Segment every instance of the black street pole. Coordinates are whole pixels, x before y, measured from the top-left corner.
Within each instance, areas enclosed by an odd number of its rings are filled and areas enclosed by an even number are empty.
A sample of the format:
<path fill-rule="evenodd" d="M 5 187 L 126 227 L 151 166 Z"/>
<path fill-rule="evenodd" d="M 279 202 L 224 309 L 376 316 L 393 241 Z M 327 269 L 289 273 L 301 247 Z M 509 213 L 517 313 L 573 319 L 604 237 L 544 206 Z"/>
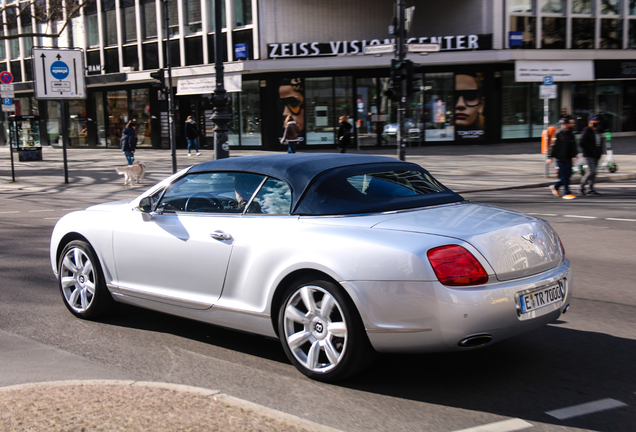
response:
<path fill-rule="evenodd" d="M 15 183 L 15 171 L 14 167 L 13 146 L 13 140 L 15 140 L 16 145 L 16 149 L 18 149 L 18 143 L 17 122 L 15 119 L 15 114 L 9 118 L 10 123 L 13 116 L 13 129 L 11 132 L 9 142 L 10 155 L 11 163 L 12 183 Z"/>
<path fill-rule="evenodd" d="M 397 113 L 398 126 L 397 135 L 397 156 L 401 161 L 405 161 L 406 148 L 405 144 L 404 127 L 406 96 L 405 87 L 406 83 L 406 79 L 402 79 L 400 83 L 398 96 L 399 98 Z M 405 36 L 406 31 L 405 24 L 405 0 L 397 0 L 397 21 L 396 54 L 398 61 L 402 62 L 405 57 Z"/>
<path fill-rule="evenodd" d="M 68 178 L 67 149 L 68 144 L 68 129 L 66 117 L 66 101 L 62 100 L 61 102 L 60 100 L 61 120 L 62 135 L 63 161 L 64 175 L 65 183 L 67 184 L 69 183 Z"/>
<path fill-rule="evenodd" d="M 166 41 L 166 65 L 168 73 L 168 89 L 167 93 L 168 99 L 168 110 L 169 132 L 169 138 L 172 161 L 172 170 L 173 174 L 177 172 L 176 147 L 175 138 L 176 138 L 176 134 L 174 118 L 174 108 L 173 91 L 171 67 L 171 54 L 169 28 L 169 15 L 168 0 L 163 0 L 164 4 L 165 25 Z"/>
<path fill-rule="evenodd" d="M 214 11 L 215 21 L 214 30 L 215 52 L 216 87 L 213 99 L 214 110 L 211 119 L 215 124 L 214 155 L 215 159 L 229 158 L 228 129 L 228 124 L 231 120 L 231 116 L 228 110 L 228 100 L 224 86 L 224 72 L 223 59 L 224 47 L 222 33 L 222 0 L 214 0 Z"/>

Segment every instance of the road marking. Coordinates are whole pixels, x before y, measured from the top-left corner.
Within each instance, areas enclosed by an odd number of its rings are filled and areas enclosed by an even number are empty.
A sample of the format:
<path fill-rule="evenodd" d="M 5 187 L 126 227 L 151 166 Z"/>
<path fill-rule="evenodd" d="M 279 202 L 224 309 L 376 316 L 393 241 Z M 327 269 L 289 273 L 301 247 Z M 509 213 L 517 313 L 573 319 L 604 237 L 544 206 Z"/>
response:
<path fill-rule="evenodd" d="M 595 219 L 598 217 L 589 216 L 571 215 L 564 215 L 564 217 L 578 218 L 591 219 Z"/>
<path fill-rule="evenodd" d="M 573 406 L 550 411 L 545 413 L 558 419 L 562 420 L 585 415 L 606 410 L 618 408 L 628 405 L 615 399 L 608 398 L 596 401 Z"/>
<path fill-rule="evenodd" d="M 18 213 L 20 212 L 18 211 L 2 211 L 4 212 L 0 212 L 0 214 Z"/>
<path fill-rule="evenodd" d="M 61 209 L 64 211 L 68 211 L 81 210 L 84 208 L 70 208 L 66 209 Z"/>
<path fill-rule="evenodd" d="M 40 210 L 29 210 L 29 212 L 52 212 L 56 210 L 53 209 L 44 209 Z"/>
<path fill-rule="evenodd" d="M 57 220 L 61 218 L 58 217 L 54 217 L 50 218 L 44 218 L 44 220 Z"/>
<path fill-rule="evenodd" d="M 636 222 L 636 219 L 632 219 L 616 218 L 605 218 L 605 220 L 618 221 Z"/>
<path fill-rule="evenodd" d="M 556 214 L 550 214 L 534 213 L 526 213 L 529 215 L 546 216 L 552 216 L 554 217 L 559 215 Z"/>
<path fill-rule="evenodd" d="M 493 423 L 460 430 L 454 432 L 511 432 L 529 428 L 534 425 L 520 419 L 511 419 L 507 420 Z"/>

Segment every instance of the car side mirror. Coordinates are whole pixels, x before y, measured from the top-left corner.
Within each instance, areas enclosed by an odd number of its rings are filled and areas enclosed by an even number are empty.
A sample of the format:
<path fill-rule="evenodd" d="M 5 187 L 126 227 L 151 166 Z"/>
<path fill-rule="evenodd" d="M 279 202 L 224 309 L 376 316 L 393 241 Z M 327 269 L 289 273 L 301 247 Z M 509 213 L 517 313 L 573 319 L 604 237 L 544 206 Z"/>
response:
<path fill-rule="evenodd" d="M 138 208 L 141 212 L 148 213 L 152 211 L 152 201 L 151 197 L 145 197 L 143 198 L 142 198 L 138 207 Z"/>

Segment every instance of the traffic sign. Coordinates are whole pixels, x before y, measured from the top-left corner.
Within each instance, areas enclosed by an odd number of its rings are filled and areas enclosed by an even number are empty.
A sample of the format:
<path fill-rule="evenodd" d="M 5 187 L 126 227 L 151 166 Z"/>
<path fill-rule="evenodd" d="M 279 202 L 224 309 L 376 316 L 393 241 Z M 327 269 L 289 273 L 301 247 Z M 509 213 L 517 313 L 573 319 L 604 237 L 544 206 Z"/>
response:
<path fill-rule="evenodd" d="M 32 48 L 35 98 L 39 100 L 69 100 L 86 99 L 86 90 L 84 60 L 83 50 L 74 49 L 60 49 Z"/>
<path fill-rule="evenodd" d="M 12 84 L 0 84 L 0 97 L 5 98 L 14 98 L 14 85 Z"/>
<path fill-rule="evenodd" d="M 553 76 L 544 76 L 543 79 L 543 85 L 548 86 L 550 86 L 554 84 L 554 80 Z"/>
<path fill-rule="evenodd" d="M 379 55 L 377 54 L 393 53 L 395 50 L 395 45 L 393 44 L 383 44 L 379 45 L 369 45 L 364 47 L 364 54 Z"/>
<path fill-rule="evenodd" d="M 13 75 L 11 74 L 12 73 L 7 71 L 4 71 L 0 72 L 0 82 L 3 84 L 11 84 L 13 81 Z"/>
<path fill-rule="evenodd" d="M 557 87 L 559 86 L 553 85 L 540 85 L 540 98 L 543 99 L 556 99 L 557 97 Z"/>
<path fill-rule="evenodd" d="M 3 105 L 13 105 L 13 99 L 11 98 L 3 98 Z"/>

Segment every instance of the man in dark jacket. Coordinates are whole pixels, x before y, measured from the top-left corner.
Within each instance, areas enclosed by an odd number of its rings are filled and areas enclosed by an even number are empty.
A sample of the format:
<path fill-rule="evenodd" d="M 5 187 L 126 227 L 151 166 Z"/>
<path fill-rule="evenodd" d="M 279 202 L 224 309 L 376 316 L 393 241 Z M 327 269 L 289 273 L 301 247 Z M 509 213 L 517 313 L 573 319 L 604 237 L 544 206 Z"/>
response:
<path fill-rule="evenodd" d="M 556 183 L 550 186 L 552 193 L 556 196 L 561 196 L 559 189 L 563 185 L 564 191 L 563 199 L 572 199 L 576 198 L 571 192 L 569 187 L 570 179 L 572 172 L 572 161 L 576 159 L 578 151 L 575 138 L 572 132 L 575 122 L 571 117 L 567 116 L 564 120 L 561 131 L 556 134 L 555 142 L 550 151 L 550 158 L 545 162 L 551 163 L 552 159 L 556 159 L 560 180 Z"/>
<path fill-rule="evenodd" d="M 349 117 L 345 115 L 339 118 L 339 122 L 340 126 L 337 132 L 338 145 L 341 153 L 345 153 L 349 145 L 350 147 L 352 126 L 348 121 Z"/>
<path fill-rule="evenodd" d="M 134 161 L 134 154 L 136 147 L 137 140 L 136 133 L 137 124 L 133 121 L 129 121 L 126 127 L 122 132 L 121 144 L 120 143 L 122 151 L 126 157 L 128 162 L 128 165 L 132 165 Z"/>
<path fill-rule="evenodd" d="M 598 163 L 601 157 L 603 141 L 601 132 L 599 128 L 599 118 L 595 115 L 588 116 L 588 126 L 583 129 L 580 139 L 580 143 L 581 151 L 586 160 L 587 166 L 587 171 L 581 182 L 580 191 L 581 195 L 600 195 L 594 188 L 595 181 Z M 586 185 L 589 186 L 589 193 L 585 189 Z"/>

